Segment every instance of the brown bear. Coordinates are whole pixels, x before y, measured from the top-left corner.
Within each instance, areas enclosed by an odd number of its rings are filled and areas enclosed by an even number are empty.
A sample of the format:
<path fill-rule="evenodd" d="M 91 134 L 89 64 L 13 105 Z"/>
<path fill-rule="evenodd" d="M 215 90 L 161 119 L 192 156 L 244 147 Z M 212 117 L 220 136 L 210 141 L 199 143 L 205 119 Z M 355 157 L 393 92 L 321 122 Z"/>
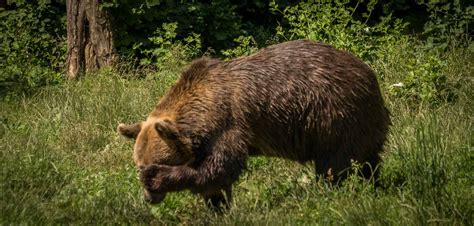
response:
<path fill-rule="evenodd" d="M 134 157 L 144 187 L 146 200 L 154 204 L 162 201 L 166 193 L 188 189 L 203 196 L 209 206 L 228 204 L 231 198 L 231 187 L 245 167 L 247 158 L 252 155 L 279 157 L 304 163 L 314 161 L 316 174 L 326 177 L 333 176 L 335 181 L 344 178 L 352 160 L 375 167 L 380 161 L 379 155 L 385 142 L 390 121 L 374 72 L 363 62 L 348 52 L 338 50 L 326 44 L 303 40 L 296 40 L 267 47 L 252 55 L 226 61 L 204 58 L 196 60 L 184 71 L 175 85 L 165 94 L 145 121 L 131 125 L 119 124 L 118 131 L 126 137 L 135 138 Z M 370 169 L 364 169 L 365 176 L 371 176 Z"/>

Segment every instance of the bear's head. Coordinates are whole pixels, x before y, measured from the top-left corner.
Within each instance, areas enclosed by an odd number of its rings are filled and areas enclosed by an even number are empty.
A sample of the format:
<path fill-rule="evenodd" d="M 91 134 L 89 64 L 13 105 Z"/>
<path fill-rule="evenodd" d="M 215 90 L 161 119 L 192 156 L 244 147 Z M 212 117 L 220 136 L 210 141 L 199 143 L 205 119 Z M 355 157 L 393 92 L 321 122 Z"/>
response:
<path fill-rule="evenodd" d="M 193 160 L 193 156 L 191 150 L 191 143 L 188 139 L 181 135 L 179 130 L 175 123 L 171 119 L 155 118 L 150 118 L 146 121 L 128 125 L 120 123 L 117 129 L 120 134 L 128 138 L 134 139 L 135 141 L 133 156 L 134 161 L 139 172 L 153 164 L 176 165 L 183 165 Z M 152 203 L 159 203 L 164 197 L 165 195 L 155 194 L 145 189 L 145 199 Z"/>

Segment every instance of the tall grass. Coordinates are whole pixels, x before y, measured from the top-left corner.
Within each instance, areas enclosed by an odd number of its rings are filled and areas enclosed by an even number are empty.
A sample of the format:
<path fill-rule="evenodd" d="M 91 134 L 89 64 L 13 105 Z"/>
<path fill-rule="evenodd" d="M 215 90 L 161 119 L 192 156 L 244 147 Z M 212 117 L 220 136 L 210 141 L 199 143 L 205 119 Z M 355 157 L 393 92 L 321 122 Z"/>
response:
<path fill-rule="evenodd" d="M 472 76 L 472 62 L 472 55 L 460 50 L 453 50 L 446 57 L 448 63 L 447 72 L 450 78 L 463 79 L 458 88 L 460 92 L 456 101 L 433 106 L 423 103 L 413 103 L 389 93 L 388 89 L 398 78 L 400 58 L 395 57 L 390 61 L 378 62 L 374 66 L 379 73 L 385 75 L 381 85 L 392 114 L 393 124 L 381 171 L 382 187 L 374 189 L 370 182 L 353 175 L 337 189 L 316 179 L 311 167 L 280 159 L 252 158 L 248 164 L 248 169 L 234 186 L 235 198 L 231 209 L 222 215 L 209 211 L 201 200 L 187 192 L 169 195 L 162 204 L 155 206 L 145 205 L 132 159 L 132 142 L 117 135 L 115 129 L 118 122 L 135 122 L 144 119 L 178 74 L 176 70 L 161 72 L 158 79 L 136 79 L 111 70 L 105 70 L 77 81 L 43 89 L 32 96 L 15 98 L 0 102 L 0 161 L 2 168 L 0 179 L 0 224 L 13 223 L 47 224 L 56 223 L 77 223 L 96 224 L 110 223 L 175 224 L 274 224 L 350 224 L 354 225 L 473 224 L 474 207 L 472 203 L 474 190 L 473 113 Z"/>

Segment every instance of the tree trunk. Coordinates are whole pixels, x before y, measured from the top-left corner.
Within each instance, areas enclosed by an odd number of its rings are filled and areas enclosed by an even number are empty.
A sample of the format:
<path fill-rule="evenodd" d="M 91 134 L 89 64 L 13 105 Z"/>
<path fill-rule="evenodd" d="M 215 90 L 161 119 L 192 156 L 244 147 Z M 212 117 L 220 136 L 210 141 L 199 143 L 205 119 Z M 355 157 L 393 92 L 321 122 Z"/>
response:
<path fill-rule="evenodd" d="M 110 15 L 104 10 L 99 10 L 99 0 L 67 0 L 66 4 L 67 8 L 67 32 L 68 54 L 66 66 L 67 79 L 75 79 L 82 73 L 96 70 L 106 66 L 112 65 L 116 58 L 116 54 L 113 47 L 113 36 Z"/>

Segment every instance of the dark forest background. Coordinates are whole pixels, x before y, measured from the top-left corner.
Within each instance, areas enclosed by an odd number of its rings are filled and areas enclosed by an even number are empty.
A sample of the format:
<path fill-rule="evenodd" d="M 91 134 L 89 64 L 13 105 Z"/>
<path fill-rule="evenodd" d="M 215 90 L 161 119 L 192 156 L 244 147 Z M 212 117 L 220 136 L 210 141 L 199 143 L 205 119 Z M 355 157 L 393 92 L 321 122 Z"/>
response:
<path fill-rule="evenodd" d="M 395 39 L 405 36 L 413 37 L 429 46 L 444 50 L 453 43 L 467 46 L 472 36 L 473 7 L 472 2 L 464 0 L 449 1 L 445 0 L 354 0 L 320 1 L 258 0 L 254 1 L 228 0 L 202 1 L 196 0 L 109 0 L 99 2 L 100 11 L 107 13 L 112 25 L 113 49 L 123 61 L 135 61 L 134 67 L 149 65 L 160 68 L 171 55 L 189 60 L 204 55 L 226 58 L 238 56 L 257 48 L 292 39 L 302 38 L 317 39 L 354 52 L 368 62 L 376 56 L 369 51 L 388 43 L 382 39 L 390 36 Z M 24 0 L 3 0 L 0 4 L 0 85 L 3 95 L 7 92 L 25 92 L 31 88 L 60 82 L 64 78 L 67 59 L 67 29 L 66 0 L 44 0 L 40 1 Z M 178 47 L 180 53 L 176 55 L 169 52 Z M 350 36 L 340 40 L 340 35 Z M 86 33 L 88 28 L 86 22 L 85 27 Z"/>

